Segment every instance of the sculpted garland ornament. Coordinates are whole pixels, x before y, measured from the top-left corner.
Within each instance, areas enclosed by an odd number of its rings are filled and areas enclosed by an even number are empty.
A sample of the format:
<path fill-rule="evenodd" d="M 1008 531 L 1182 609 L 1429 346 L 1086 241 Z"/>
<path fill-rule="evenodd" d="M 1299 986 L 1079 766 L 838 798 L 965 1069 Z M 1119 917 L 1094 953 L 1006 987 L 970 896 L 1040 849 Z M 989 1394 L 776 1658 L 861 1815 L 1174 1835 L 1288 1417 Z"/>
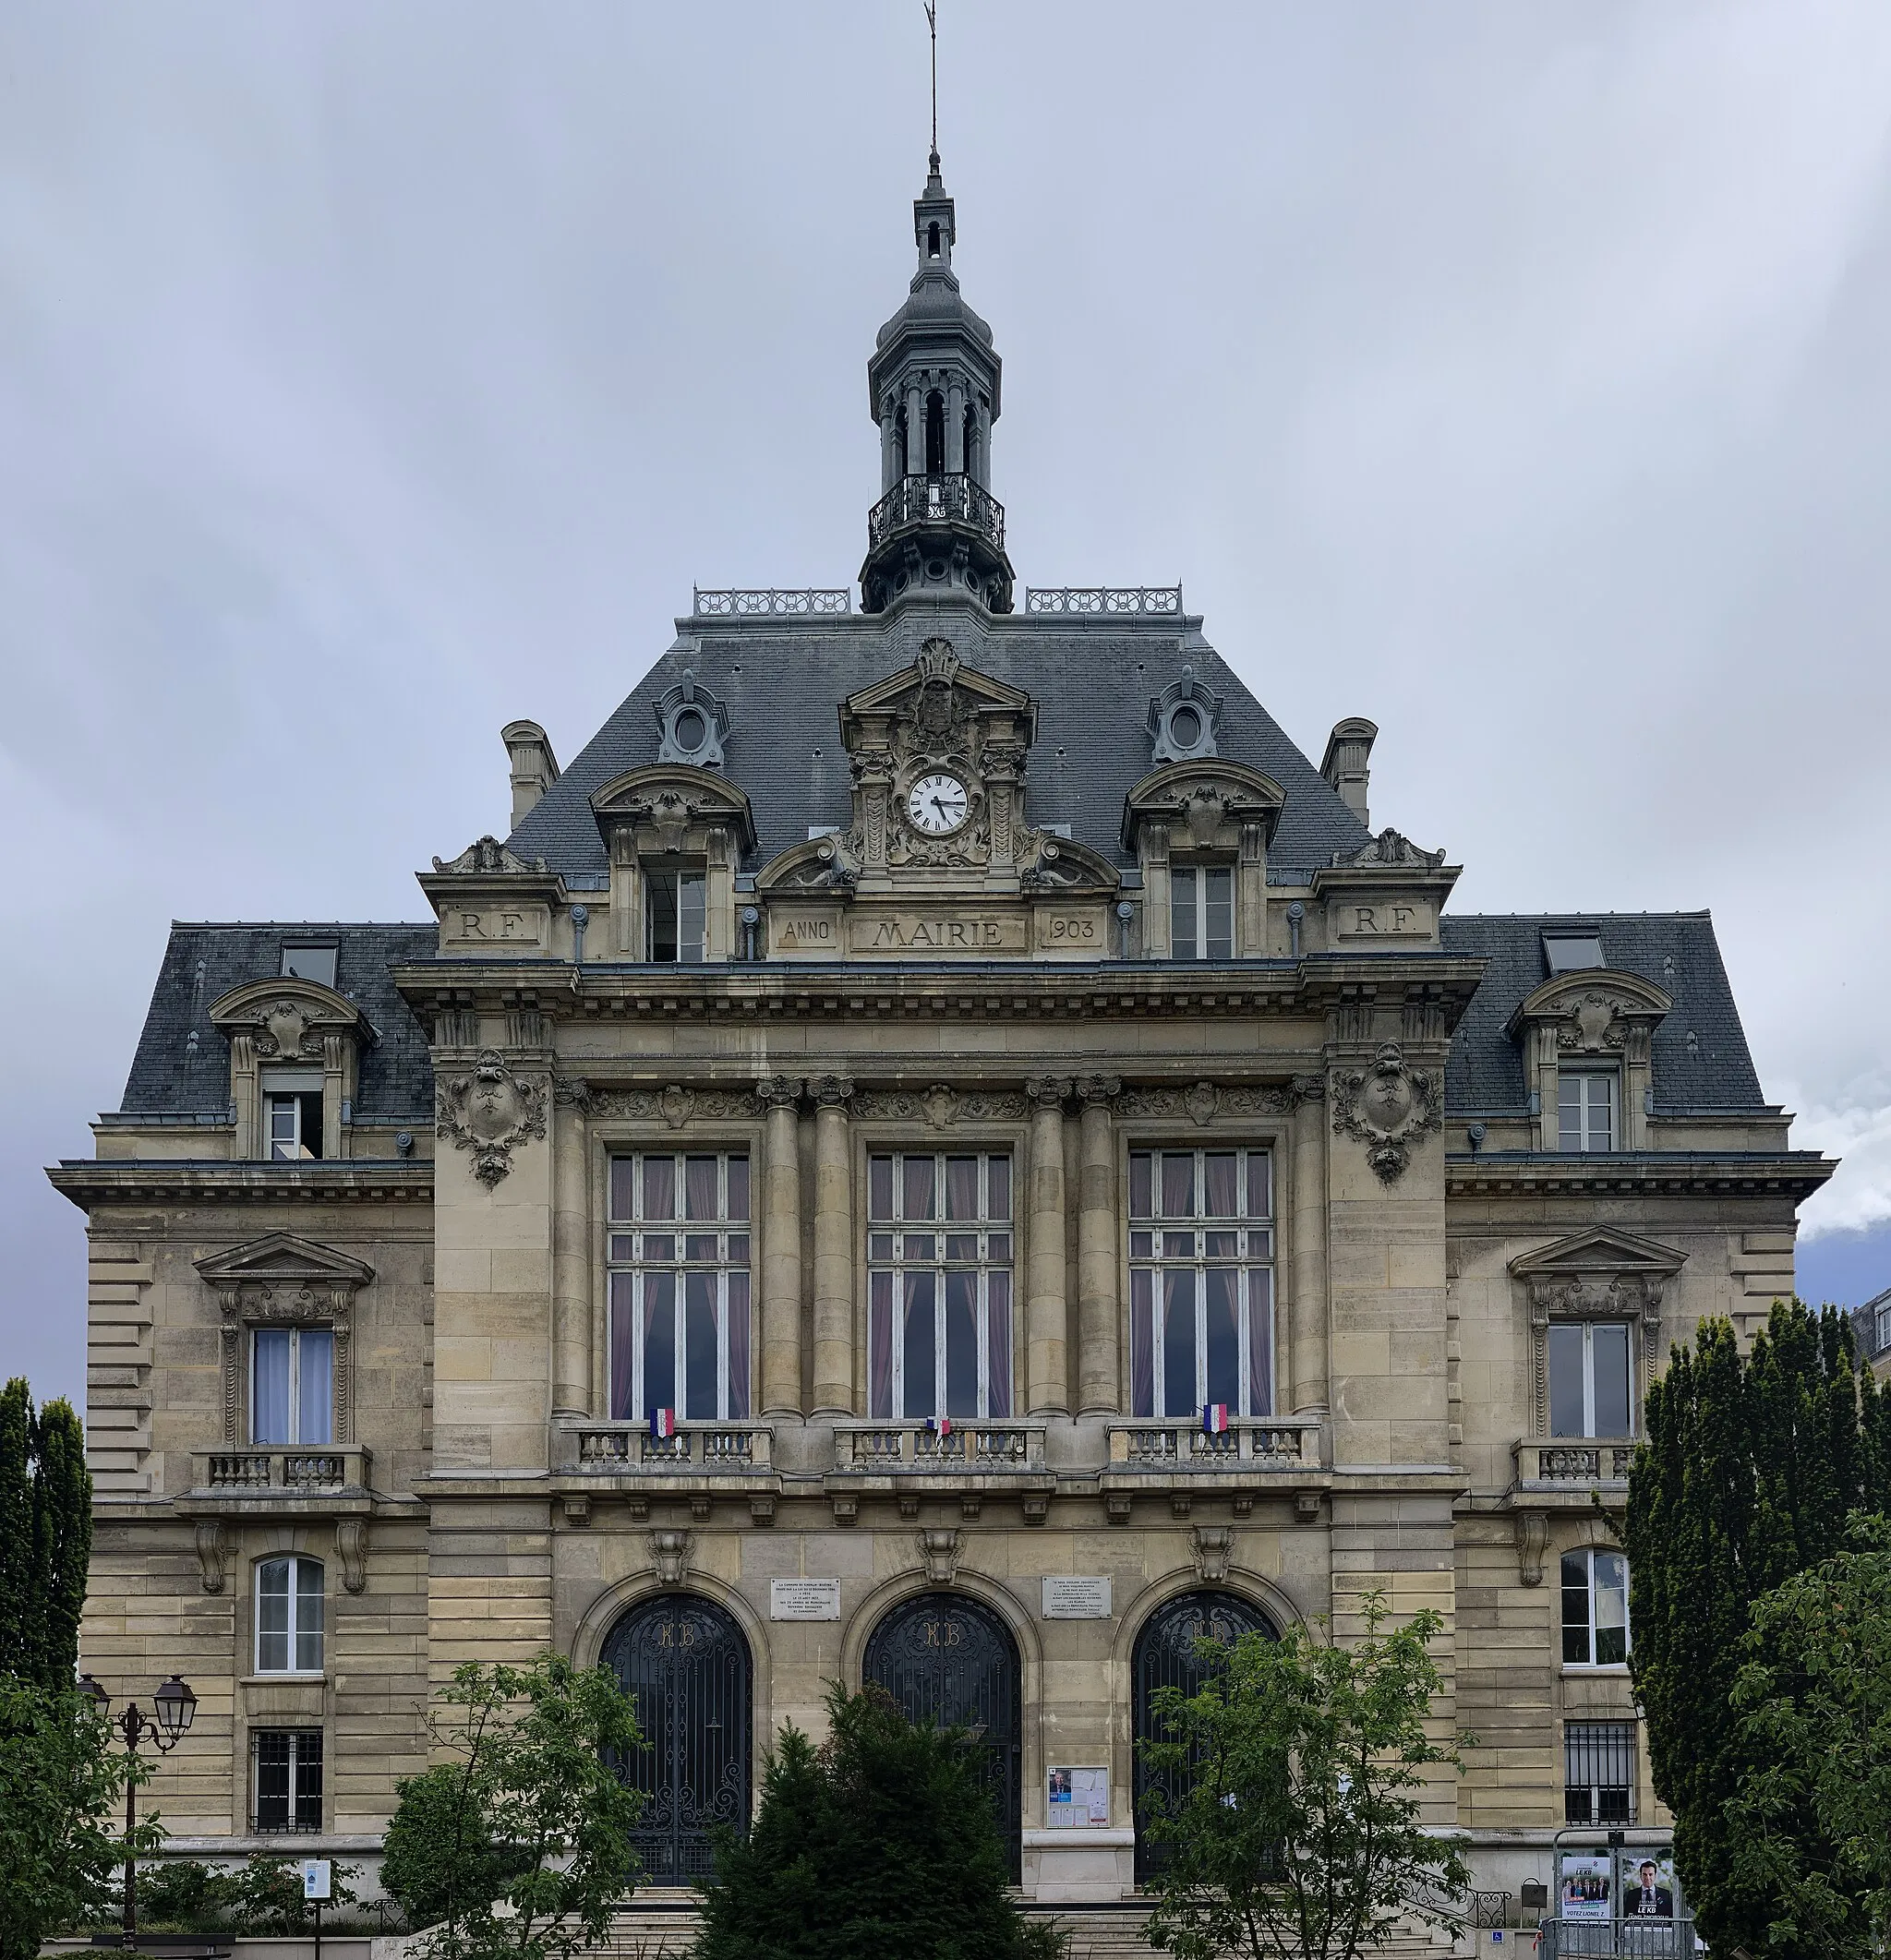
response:
<path fill-rule="evenodd" d="M 512 1146 L 526 1139 L 546 1136 L 547 1083 L 517 1076 L 498 1049 L 482 1050 L 471 1072 L 452 1076 L 440 1086 L 437 1097 L 438 1136 L 473 1153 L 475 1175 L 490 1189 L 511 1172 Z"/>
<path fill-rule="evenodd" d="M 1369 1068 L 1339 1074 L 1335 1076 L 1333 1133 L 1349 1136 L 1366 1145 L 1367 1160 L 1383 1184 L 1393 1184 L 1408 1166 L 1411 1148 L 1425 1136 L 1441 1128 L 1440 1087 L 1433 1072 L 1408 1068 L 1398 1043 L 1387 1042 L 1379 1047 Z"/>

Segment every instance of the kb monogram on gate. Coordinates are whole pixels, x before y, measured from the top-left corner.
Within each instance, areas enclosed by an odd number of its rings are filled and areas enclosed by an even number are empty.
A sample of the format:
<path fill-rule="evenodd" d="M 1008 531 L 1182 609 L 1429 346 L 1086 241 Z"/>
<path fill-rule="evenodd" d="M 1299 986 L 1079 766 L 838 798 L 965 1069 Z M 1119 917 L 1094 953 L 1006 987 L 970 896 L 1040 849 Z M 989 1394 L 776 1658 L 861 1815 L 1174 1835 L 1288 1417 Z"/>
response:
<path fill-rule="evenodd" d="M 665 1647 L 679 1646 L 686 1647 L 694 1643 L 694 1628 L 688 1623 L 664 1622 L 658 1629 L 658 1644 Z"/>
<path fill-rule="evenodd" d="M 944 1623 L 942 1639 L 942 1623 L 935 1620 L 925 1622 L 925 1643 L 932 1646 L 955 1646 L 961 1643 L 962 1630 L 957 1623 L 949 1622 Z"/>

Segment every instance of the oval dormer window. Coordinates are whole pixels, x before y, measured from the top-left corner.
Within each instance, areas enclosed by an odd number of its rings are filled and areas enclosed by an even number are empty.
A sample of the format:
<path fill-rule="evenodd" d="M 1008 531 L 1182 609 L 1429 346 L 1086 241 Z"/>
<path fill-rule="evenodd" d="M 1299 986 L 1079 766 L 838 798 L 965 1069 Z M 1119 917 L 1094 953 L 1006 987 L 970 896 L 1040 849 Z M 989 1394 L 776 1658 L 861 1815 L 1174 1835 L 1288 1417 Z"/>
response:
<path fill-rule="evenodd" d="M 686 754 L 693 754 L 703 749 L 707 732 L 706 721 L 699 709 L 691 706 L 683 708 L 676 716 L 673 726 L 673 738 L 678 750 Z"/>
<path fill-rule="evenodd" d="M 1201 718 L 1198 710 L 1191 705 L 1180 705 L 1174 710 L 1170 723 L 1170 736 L 1174 746 L 1182 751 L 1193 750 L 1200 741 L 1202 731 Z"/>

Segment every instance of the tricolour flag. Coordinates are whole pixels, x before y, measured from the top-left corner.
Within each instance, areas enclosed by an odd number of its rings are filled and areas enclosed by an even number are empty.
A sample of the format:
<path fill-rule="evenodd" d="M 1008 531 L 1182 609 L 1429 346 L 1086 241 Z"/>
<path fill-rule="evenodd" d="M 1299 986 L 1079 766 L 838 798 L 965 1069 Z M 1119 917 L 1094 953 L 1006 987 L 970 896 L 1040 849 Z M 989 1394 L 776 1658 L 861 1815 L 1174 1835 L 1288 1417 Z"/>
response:
<path fill-rule="evenodd" d="M 1212 1403 L 1204 1406 L 1202 1413 L 1202 1426 L 1206 1434 L 1216 1435 L 1225 1434 L 1229 1427 L 1229 1413 L 1227 1403 Z"/>
<path fill-rule="evenodd" d="M 926 1418 L 926 1427 L 928 1432 L 943 1437 L 950 1435 L 953 1427 L 952 1420 L 948 1414 Z"/>
<path fill-rule="evenodd" d="M 650 1417 L 650 1432 L 653 1438 L 661 1439 L 672 1437 L 676 1432 L 676 1414 L 674 1409 L 666 1407 L 654 1410 Z"/>

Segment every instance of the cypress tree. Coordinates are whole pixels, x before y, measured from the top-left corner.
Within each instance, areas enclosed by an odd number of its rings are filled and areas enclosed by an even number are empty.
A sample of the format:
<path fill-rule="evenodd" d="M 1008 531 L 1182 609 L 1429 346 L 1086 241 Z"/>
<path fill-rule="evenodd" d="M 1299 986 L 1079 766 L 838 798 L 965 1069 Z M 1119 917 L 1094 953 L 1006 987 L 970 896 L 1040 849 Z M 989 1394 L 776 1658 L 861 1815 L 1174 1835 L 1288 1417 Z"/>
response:
<path fill-rule="evenodd" d="M 1777 1304 L 1744 1360 L 1728 1321 L 1704 1322 L 1692 1352 L 1676 1348 L 1668 1371 L 1647 1392 L 1644 1442 L 1635 1452 L 1622 1536 L 1631 1569 L 1633 1679 L 1645 1716 L 1654 1787 L 1676 1816 L 1676 1857 L 1703 1934 L 1714 1947 L 1764 1952 L 1774 1909 L 1725 1808 L 1751 1774 L 1729 1703 L 1755 1599 L 1841 1548 L 1849 1511 L 1891 1509 L 1891 1401 L 1859 1365 L 1849 1317 L 1829 1306 L 1816 1316 L 1798 1301 Z"/>
<path fill-rule="evenodd" d="M 85 1465 L 82 1425 L 67 1402 L 58 1399 L 35 1413 L 28 1382 L 17 1377 L 0 1391 L 0 1672 L 56 1693 L 71 1689 L 77 1669 L 78 1629 L 86 1593 L 91 1538 L 91 1482 Z"/>

